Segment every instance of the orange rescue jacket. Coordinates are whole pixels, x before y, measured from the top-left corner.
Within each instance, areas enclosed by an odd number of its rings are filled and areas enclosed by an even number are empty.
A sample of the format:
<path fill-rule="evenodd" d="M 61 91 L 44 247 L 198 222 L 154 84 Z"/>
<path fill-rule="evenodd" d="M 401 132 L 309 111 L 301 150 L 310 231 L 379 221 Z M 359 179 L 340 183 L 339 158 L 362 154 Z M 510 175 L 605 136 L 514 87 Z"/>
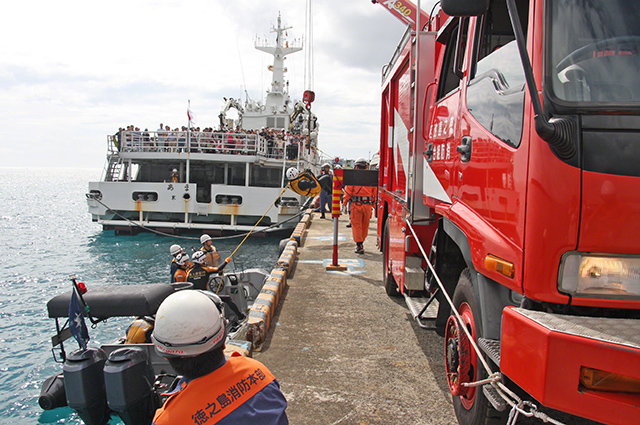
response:
<path fill-rule="evenodd" d="M 161 408 L 157 410 L 153 422 L 156 425 L 197 424 L 213 425 L 228 415 L 276 379 L 263 364 L 254 359 L 244 357 L 235 351 L 223 366 L 207 375 L 182 384 L 182 388 L 170 396 Z"/>

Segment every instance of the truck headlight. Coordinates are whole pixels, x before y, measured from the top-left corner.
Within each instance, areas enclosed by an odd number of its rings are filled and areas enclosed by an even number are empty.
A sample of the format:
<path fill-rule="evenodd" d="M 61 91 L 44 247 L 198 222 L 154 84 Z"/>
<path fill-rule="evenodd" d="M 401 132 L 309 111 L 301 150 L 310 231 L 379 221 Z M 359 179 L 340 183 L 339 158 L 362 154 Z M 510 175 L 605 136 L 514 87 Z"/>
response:
<path fill-rule="evenodd" d="M 640 257 L 635 256 L 600 254 L 591 254 L 576 252 L 564 254 L 560 266 L 558 287 L 561 292 L 580 297 L 601 298 L 640 298 Z"/>

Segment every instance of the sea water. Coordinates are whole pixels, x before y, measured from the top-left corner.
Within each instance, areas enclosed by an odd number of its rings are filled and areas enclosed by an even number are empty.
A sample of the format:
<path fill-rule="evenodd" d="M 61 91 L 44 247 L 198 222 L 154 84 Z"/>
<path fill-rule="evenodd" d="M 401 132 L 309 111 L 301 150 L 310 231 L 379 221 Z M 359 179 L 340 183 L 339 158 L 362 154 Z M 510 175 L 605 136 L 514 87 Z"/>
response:
<path fill-rule="evenodd" d="M 72 290 L 69 275 L 74 274 L 89 288 L 106 285 L 149 284 L 169 281 L 169 246 L 177 242 L 189 252 L 200 245 L 196 235 L 187 235 L 192 239 L 178 239 L 146 233 L 133 236 L 115 235 L 113 231 L 103 231 L 100 225 L 92 222 L 87 210 L 85 196 L 88 182 L 99 180 L 101 169 L 48 169 L 0 168 L 0 323 L 0 423 L 11 423 L 16 425 L 44 423 L 83 424 L 76 414 L 67 407 L 43 412 L 37 402 L 42 381 L 61 370 L 62 365 L 54 361 L 51 349 L 51 337 L 55 332 L 55 321 L 47 316 L 46 304 L 53 296 Z M 272 236 L 265 238 L 248 238 L 233 258 L 241 258 L 245 268 L 262 268 L 270 270 L 278 257 L 278 243 L 281 237 Z M 92 347 L 109 342 L 125 334 L 132 318 L 110 319 L 93 327 L 87 320 Z M 215 245 L 224 257 L 232 252 L 242 238 L 215 240 Z M 78 347 L 74 339 L 64 342 L 68 352 Z M 115 418 L 109 424 L 122 423 Z"/>

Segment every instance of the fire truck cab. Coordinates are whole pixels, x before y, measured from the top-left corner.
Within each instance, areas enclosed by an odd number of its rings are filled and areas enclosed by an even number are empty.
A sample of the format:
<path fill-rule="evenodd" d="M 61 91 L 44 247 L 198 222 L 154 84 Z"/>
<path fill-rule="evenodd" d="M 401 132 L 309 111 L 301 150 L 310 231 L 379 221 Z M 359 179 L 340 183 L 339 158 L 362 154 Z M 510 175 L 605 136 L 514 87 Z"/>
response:
<path fill-rule="evenodd" d="M 464 385 L 488 377 L 480 355 L 510 388 L 541 405 L 608 424 L 640 423 L 640 29 L 640 2 L 621 0 L 442 0 L 442 6 L 415 30 L 409 27 L 389 64 L 383 68 L 378 213 L 378 236 L 384 259 L 383 276 L 387 294 L 432 298 L 439 301 L 434 326 L 445 337 L 447 373 L 459 424 L 503 423 L 509 406 L 492 385 L 473 387 Z M 475 353 L 460 328 L 468 329 L 481 352 Z M 463 322 L 453 317 L 445 292 L 458 311 Z"/>

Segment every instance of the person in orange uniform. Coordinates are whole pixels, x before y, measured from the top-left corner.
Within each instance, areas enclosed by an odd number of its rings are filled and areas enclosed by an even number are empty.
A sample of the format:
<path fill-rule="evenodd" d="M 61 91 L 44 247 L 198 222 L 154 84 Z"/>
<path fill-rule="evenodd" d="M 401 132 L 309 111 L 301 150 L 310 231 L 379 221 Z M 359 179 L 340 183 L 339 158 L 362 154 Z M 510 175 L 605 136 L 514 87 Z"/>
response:
<path fill-rule="evenodd" d="M 173 369 L 182 377 L 162 407 L 156 411 L 153 421 L 153 425 L 175 425 L 179 424 L 210 425 L 289 425 L 286 413 L 287 402 L 274 376 L 265 365 L 254 359 L 241 356 L 236 352 L 226 359 L 224 351 L 227 329 L 221 300 L 212 292 L 195 291 L 177 291 L 166 298 L 157 310 L 155 326 L 151 338 L 157 352 L 168 360 Z"/>
<path fill-rule="evenodd" d="M 178 254 L 175 259 L 176 265 L 177 265 L 177 269 L 175 273 L 173 282 L 186 282 L 188 274 L 189 269 L 192 265 L 189 259 L 189 255 L 183 252 Z"/>
<path fill-rule="evenodd" d="M 367 236 L 371 217 L 377 194 L 377 188 L 364 186 L 345 186 L 343 200 L 344 210 L 351 200 L 350 222 L 351 222 L 353 238 L 356 244 L 355 252 L 359 254 L 364 254 L 364 250 L 363 243 Z M 367 159 L 360 157 L 355 162 L 353 167 L 357 170 L 366 170 L 368 167 Z"/>
<path fill-rule="evenodd" d="M 170 246 L 170 253 L 173 257 L 172 261 L 170 265 L 170 271 L 171 283 L 175 283 L 175 274 L 178 269 L 178 264 L 177 266 L 176 260 L 177 256 L 185 252 L 184 250 L 180 245 L 174 244 Z"/>

